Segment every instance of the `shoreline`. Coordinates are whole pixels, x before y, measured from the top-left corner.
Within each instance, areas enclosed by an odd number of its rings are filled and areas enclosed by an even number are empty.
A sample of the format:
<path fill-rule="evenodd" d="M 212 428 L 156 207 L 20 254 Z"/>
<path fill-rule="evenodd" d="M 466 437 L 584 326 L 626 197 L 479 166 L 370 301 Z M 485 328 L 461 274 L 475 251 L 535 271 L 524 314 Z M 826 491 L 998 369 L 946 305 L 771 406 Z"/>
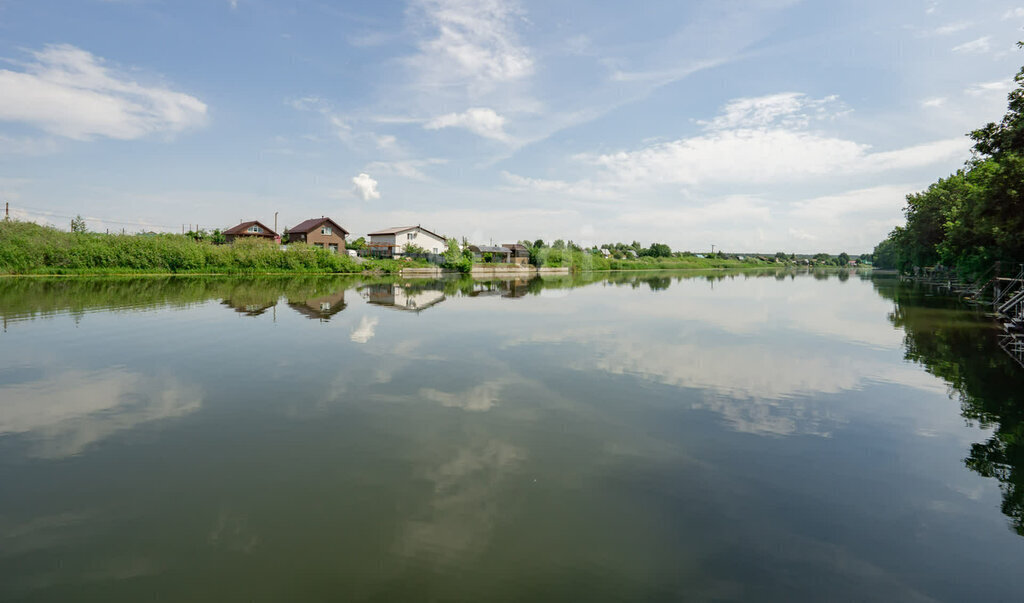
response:
<path fill-rule="evenodd" d="M 0 278 L 59 278 L 132 277 L 213 277 L 292 276 L 356 276 L 379 277 L 403 277 L 401 271 L 393 273 L 372 271 L 360 272 L 280 271 L 228 272 L 86 272 L 76 273 L 38 273 L 22 274 L 0 273 Z M 746 270 L 775 270 L 789 268 L 809 269 L 816 267 L 798 266 L 779 266 L 749 265 L 747 266 L 730 266 L 653 268 L 649 267 L 581 270 L 574 272 L 570 269 L 561 275 L 568 276 L 585 273 L 652 272 L 684 272 Z M 541 269 L 544 271 L 532 271 L 528 274 L 517 275 L 511 270 L 509 274 L 493 275 L 476 275 L 476 278 L 484 278 L 549 275 L 557 274 Z M 442 270 L 438 276 L 463 275 L 473 277 L 472 273 Z M 872 273 L 887 274 L 893 271 L 871 269 Z M 837 270 L 843 267 L 825 266 L 817 269 Z M 411 275 L 404 278 L 424 278 L 418 275 Z M 411 270 L 424 270 L 420 266 Z M 865 270 L 865 268 L 855 268 L 855 270 Z"/>

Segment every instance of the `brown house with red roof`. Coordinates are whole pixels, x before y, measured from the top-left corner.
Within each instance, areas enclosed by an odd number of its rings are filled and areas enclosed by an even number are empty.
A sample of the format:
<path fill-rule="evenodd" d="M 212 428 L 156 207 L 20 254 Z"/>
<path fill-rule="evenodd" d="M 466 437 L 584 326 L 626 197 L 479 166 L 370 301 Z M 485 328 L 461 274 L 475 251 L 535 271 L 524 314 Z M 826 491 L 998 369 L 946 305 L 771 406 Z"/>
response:
<path fill-rule="evenodd" d="M 254 238 L 267 240 L 280 243 L 280 236 L 275 232 L 258 221 L 246 221 L 223 232 L 228 243 L 232 243 L 234 240 L 242 238 Z"/>
<path fill-rule="evenodd" d="M 332 219 L 325 217 L 306 220 L 287 231 L 289 243 L 304 242 L 336 253 L 346 251 L 345 238 L 349 233 Z"/>

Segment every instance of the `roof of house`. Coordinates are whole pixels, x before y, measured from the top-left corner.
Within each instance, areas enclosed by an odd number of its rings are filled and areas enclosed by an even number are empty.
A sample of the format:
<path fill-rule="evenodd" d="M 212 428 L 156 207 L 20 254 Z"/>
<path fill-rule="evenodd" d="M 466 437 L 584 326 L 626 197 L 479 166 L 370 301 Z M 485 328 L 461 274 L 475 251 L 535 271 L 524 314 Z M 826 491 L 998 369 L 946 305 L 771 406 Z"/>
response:
<path fill-rule="evenodd" d="M 338 230 L 347 235 L 350 233 L 330 218 L 321 216 L 321 218 L 315 218 L 306 220 L 288 230 L 289 233 L 307 233 L 315 229 L 325 222 L 330 222 L 336 230 Z"/>
<path fill-rule="evenodd" d="M 481 253 L 495 253 L 506 254 L 511 253 L 511 249 L 501 246 L 480 246 L 472 245 L 468 247 L 473 251 Z"/>
<path fill-rule="evenodd" d="M 369 233 L 367 236 L 394 235 L 411 230 L 417 229 L 443 240 L 446 238 L 443 236 L 428 230 L 418 225 L 413 226 L 394 227 Z"/>
<path fill-rule="evenodd" d="M 519 243 L 514 243 L 512 244 L 503 244 L 502 246 L 517 252 L 523 252 L 528 253 L 528 249 L 523 245 Z"/>
<path fill-rule="evenodd" d="M 259 236 L 270 236 L 275 237 L 279 235 L 260 222 L 255 220 L 243 222 L 222 232 L 226 235 L 245 234 L 253 234 Z M 258 225 L 264 229 L 265 233 L 246 233 L 246 230 L 253 225 Z"/>

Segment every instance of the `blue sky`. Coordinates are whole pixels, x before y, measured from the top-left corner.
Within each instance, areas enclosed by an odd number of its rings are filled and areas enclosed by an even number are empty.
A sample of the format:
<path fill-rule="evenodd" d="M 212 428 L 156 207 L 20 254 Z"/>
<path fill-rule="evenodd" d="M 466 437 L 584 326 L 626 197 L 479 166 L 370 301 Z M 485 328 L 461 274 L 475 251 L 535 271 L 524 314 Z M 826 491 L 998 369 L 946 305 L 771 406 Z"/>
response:
<path fill-rule="evenodd" d="M 66 216 L 82 214 L 93 230 L 178 230 L 185 224 L 224 228 L 247 218 L 288 227 L 312 216 L 330 215 L 357 236 L 379 228 L 416 223 L 445 234 L 480 242 L 564 238 L 587 244 L 619 241 L 666 242 L 676 249 L 867 252 L 900 220 L 904 196 L 955 170 L 969 157 L 968 131 L 1002 116 L 1013 77 L 1024 58 L 1014 43 L 1024 37 L 1024 2 L 726 0 L 645 2 L 454 0 L 363 2 L 240 0 L 0 0 L 0 195 L 17 217 L 67 226 Z"/>

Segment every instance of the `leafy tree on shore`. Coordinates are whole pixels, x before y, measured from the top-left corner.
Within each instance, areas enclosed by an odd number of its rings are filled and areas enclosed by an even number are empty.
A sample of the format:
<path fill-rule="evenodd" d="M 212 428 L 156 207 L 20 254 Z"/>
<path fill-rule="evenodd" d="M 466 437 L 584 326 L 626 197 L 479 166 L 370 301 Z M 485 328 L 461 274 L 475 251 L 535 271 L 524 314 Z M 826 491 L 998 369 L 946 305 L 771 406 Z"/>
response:
<path fill-rule="evenodd" d="M 87 232 L 87 228 L 86 223 L 83 217 L 79 213 L 76 217 L 71 220 L 70 227 L 71 231 L 75 233 L 83 233 Z"/>
<path fill-rule="evenodd" d="M 1008 96 L 1008 109 L 1001 122 L 988 124 L 968 134 L 974 142 L 974 156 L 962 169 L 930 186 L 924 191 L 907 196 L 906 225 L 894 229 L 875 249 L 874 258 L 876 266 L 907 271 L 916 266 L 947 265 L 969 275 L 981 274 L 997 261 L 1012 263 L 1024 260 L 1024 158 L 1024 67 L 1015 76 L 1016 87 Z"/>

